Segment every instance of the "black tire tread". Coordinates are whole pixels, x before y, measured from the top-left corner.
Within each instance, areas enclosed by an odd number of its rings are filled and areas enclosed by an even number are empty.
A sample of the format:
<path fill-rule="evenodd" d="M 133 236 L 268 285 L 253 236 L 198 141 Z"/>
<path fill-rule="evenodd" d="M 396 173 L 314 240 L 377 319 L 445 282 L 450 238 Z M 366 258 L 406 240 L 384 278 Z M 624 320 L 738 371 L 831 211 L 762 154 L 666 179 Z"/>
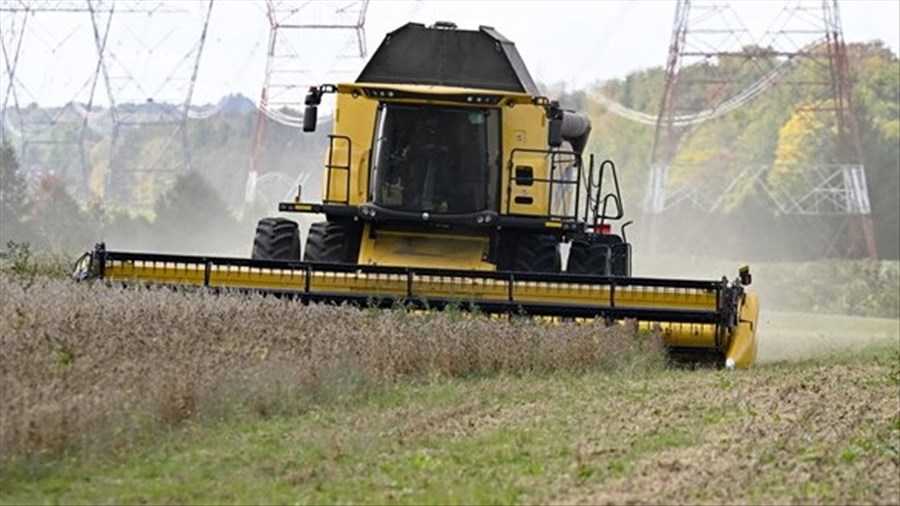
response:
<path fill-rule="evenodd" d="M 559 242 L 555 236 L 542 234 L 531 234 L 518 237 L 516 242 L 510 270 L 522 272 L 536 272 L 557 273 L 561 271 L 561 259 L 558 248 Z"/>
<path fill-rule="evenodd" d="M 345 263 L 353 264 L 357 263 L 359 250 L 360 234 L 359 227 L 352 223 L 340 222 L 318 222 L 311 225 L 307 236 L 306 245 L 304 249 L 303 260 L 310 262 Z"/>
<path fill-rule="evenodd" d="M 567 267 L 567 272 L 575 274 L 598 275 L 605 276 L 610 274 L 607 270 L 606 259 L 609 249 L 600 244 L 591 244 L 580 241 L 573 241 L 570 249 Z"/>
<path fill-rule="evenodd" d="M 299 261 L 300 257 L 299 229 L 296 222 L 284 218 L 269 217 L 261 219 L 258 223 L 251 254 L 251 259 L 272 260 Z"/>

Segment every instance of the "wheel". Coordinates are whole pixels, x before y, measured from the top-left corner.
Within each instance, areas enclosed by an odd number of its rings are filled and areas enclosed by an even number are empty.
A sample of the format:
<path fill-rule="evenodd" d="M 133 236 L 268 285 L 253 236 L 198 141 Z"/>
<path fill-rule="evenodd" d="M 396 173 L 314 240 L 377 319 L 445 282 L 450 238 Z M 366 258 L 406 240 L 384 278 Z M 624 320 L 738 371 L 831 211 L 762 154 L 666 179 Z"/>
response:
<path fill-rule="evenodd" d="M 616 276 L 631 277 L 632 268 L 631 265 L 631 244 L 629 243 L 620 242 L 611 246 L 611 258 L 610 263 L 611 275 Z"/>
<path fill-rule="evenodd" d="M 561 259 L 558 247 L 560 243 L 555 236 L 542 234 L 523 234 L 516 237 L 512 256 L 503 269 L 522 272 L 538 272 L 557 273 L 561 271 Z"/>
<path fill-rule="evenodd" d="M 573 241 L 570 250 L 567 268 L 567 272 L 578 274 L 630 277 L 631 273 L 630 244 L 624 243 L 621 238 L 615 235 L 607 235 L 601 237 L 598 242 L 588 242 L 581 240 Z"/>
<path fill-rule="evenodd" d="M 609 274 L 608 265 L 609 247 L 598 243 L 588 243 L 580 241 L 573 241 L 570 250 L 567 267 L 567 272 L 575 274 L 583 274 L 605 276 Z"/>
<path fill-rule="evenodd" d="M 256 232 L 251 255 L 251 259 L 270 260 L 300 261 L 300 249 L 299 230 L 296 222 L 282 218 L 267 217 L 260 220 L 257 226 Z"/>
<path fill-rule="evenodd" d="M 359 253 L 361 229 L 357 224 L 350 222 L 318 222 L 312 224 L 309 230 L 303 257 L 303 261 L 333 263 L 357 263 Z"/>

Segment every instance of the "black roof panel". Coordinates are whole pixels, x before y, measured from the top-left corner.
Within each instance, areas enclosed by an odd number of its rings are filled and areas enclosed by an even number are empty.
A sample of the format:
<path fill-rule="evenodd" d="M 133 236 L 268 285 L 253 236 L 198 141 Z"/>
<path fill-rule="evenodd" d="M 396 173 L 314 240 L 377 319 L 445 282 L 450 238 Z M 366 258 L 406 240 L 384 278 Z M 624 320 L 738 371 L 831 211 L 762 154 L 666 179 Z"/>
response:
<path fill-rule="evenodd" d="M 449 23 L 439 27 L 426 27 L 422 24 L 408 23 L 387 35 L 358 77 L 356 82 L 400 84 L 423 84 L 511 91 L 539 95 L 538 90 L 513 43 L 489 27 L 481 26 L 478 31 L 448 28 Z"/>

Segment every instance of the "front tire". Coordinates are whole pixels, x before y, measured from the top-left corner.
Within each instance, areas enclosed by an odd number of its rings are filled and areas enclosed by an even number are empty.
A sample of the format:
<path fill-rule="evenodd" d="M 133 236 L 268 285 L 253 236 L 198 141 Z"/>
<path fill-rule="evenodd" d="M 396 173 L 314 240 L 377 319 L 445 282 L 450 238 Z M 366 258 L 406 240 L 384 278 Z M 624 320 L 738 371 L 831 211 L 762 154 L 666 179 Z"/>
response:
<path fill-rule="evenodd" d="M 311 225 L 304 250 L 303 260 L 309 262 L 338 263 L 357 264 L 361 237 L 361 229 L 358 224 L 350 222 L 318 222 Z"/>
<path fill-rule="evenodd" d="M 265 260 L 300 261 L 300 252 L 299 229 L 296 222 L 282 218 L 262 218 L 257 225 L 251 256 L 252 259 Z"/>
<path fill-rule="evenodd" d="M 556 236 L 545 234 L 529 234 L 516 237 L 511 257 L 502 270 L 509 270 L 521 272 L 536 272 L 557 273 L 561 272 L 561 259 L 559 251 L 559 242 Z"/>

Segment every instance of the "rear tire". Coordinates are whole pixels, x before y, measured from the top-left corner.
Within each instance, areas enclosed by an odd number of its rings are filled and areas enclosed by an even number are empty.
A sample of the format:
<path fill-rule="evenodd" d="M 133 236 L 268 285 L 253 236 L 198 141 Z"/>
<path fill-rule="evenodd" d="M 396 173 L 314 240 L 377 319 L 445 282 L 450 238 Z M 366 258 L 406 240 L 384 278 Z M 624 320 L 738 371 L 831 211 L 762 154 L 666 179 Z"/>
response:
<path fill-rule="evenodd" d="M 257 227 L 251 255 L 252 259 L 265 260 L 300 261 L 300 236 L 298 226 L 296 222 L 282 218 L 267 217 L 260 220 Z"/>
<path fill-rule="evenodd" d="M 601 236 L 597 242 L 589 242 L 581 240 L 573 241 L 570 250 L 567 268 L 567 272 L 575 274 L 581 274 L 601 276 L 608 276 L 631 277 L 631 244 L 624 243 L 620 237 L 613 235 Z"/>
<path fill-rule="evenodd" d="M 506 264 L 503 270 L 509 270 L 523 272 L 536 272 L 557 273 L 561 272 L 561 259 L 559 251 L 559 242 L 556 236 L 544 234 L 524 234 L 516 237 L 512 257 Z"/>
<path fill-rule="evenodd" d="M 603 245 L 595 243 L 591 244 L 579 241 L 573 241 L 570 250 L 567 267 L 567 272 L 575 274 L 580 274 L 604 276 L 608 276 L 607 260 L 609 249 Z"/>
<path fill-rule="evenodd" d="M 361 229 L 358 224 L 350 222 L 318 222 L 311 225 L 304 250 L 303 260 L 310 262 L 338 263 L 357 264 L 361 237 Z"/>

